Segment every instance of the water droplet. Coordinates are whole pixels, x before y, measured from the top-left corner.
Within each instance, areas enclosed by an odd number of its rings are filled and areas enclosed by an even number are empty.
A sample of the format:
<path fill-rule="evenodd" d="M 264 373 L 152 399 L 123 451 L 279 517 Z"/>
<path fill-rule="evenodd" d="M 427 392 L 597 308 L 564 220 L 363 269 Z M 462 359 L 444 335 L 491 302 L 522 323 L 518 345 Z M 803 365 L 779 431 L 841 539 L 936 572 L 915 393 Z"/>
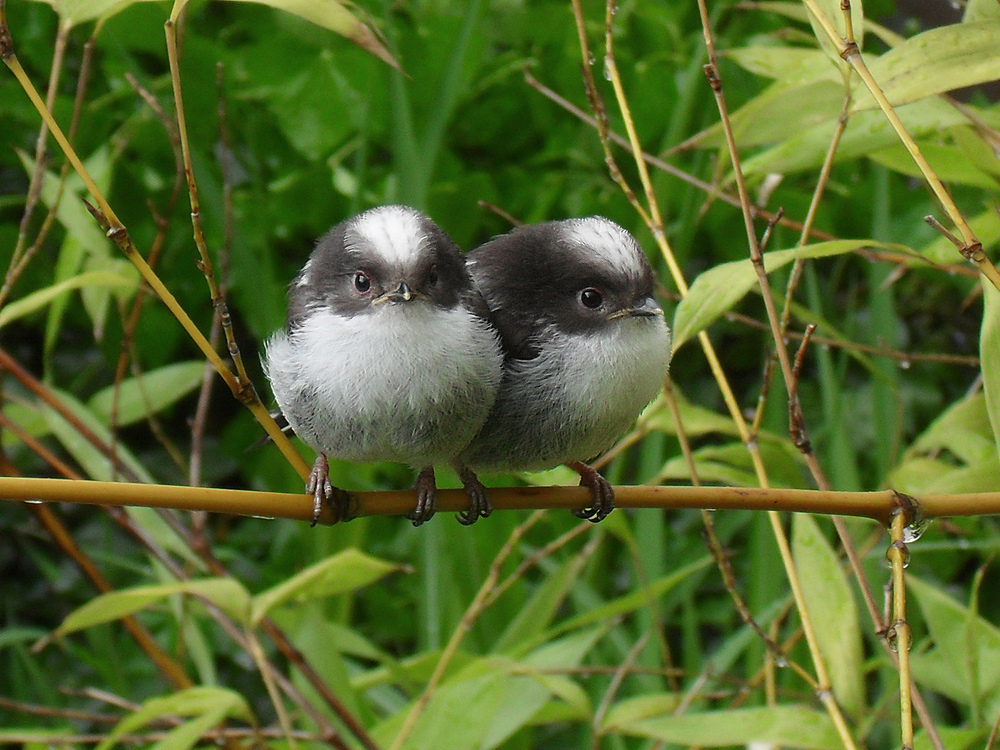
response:
<path fill-rule="evenodd" d="M 593 66 L 595 62 L 595 58 L 593 54 L 592 53 L 588 53 L 587 62 L 588 67 L 592 67 Z"/>
<path fill-rule="evenodd" d="M 786 668 L 790 665 L 787 659 L 784 655 L 776 655 L 774 663 L 776 667 L 781 668 Z"/>
<path fill-rule="evenodd" d="M 612 80 L 612 64 L 609 59 L 605 57 L 603 69 L 604 78 L 609 81 Z"/>
<path fill-rule="evenodd" d="M 918 519 L 904 528 L 903 533 L 903 541 L 908 544 L 918 541 L 928 527 L 930 522 L 926 519 Z"/>
<path fill-rule="evenodd" d="M 893 558 L 892 550 L 899 550 L 902 557 L 903 567 L 905 568 L 909 565 L 910 554 L 909 550 L 904 541 L 898 541 L 892 543 L 887 550 L 885 555 L 888 567 L 891 567 Z"/>
<path fill-rule="evenodd" d="M 23 502 L 30 504 L 43 504 L 43 501 L 38 499 L 28 499 L 30 500 L 26 500 Z"/>
<path fill-rule="evenodd" d="M 900 361 L 900 365 L 901 369 L 906 370 L 910 369 L 911 365 L 912 367 L 912 362 L 909 360 L 905 359 Z"/>
<path fill-rule="evenodd" d="M 895 626 L 891 626 L 886 632 L 885 636 L 890 649 L 894 652 L 898 652 L 898 635 Z"/>

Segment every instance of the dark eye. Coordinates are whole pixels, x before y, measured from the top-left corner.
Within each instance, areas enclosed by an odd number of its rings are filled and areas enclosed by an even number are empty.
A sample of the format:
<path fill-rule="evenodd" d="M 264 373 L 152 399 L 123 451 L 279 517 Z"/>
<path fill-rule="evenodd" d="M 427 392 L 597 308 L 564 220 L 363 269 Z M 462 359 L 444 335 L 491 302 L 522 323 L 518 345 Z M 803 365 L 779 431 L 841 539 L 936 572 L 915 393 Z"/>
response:
<path fill-rule="evenodd" d="M 439 278 L 438 270 L 436 264 L 430 268 L 427 277 L 427 281 L 430 286 L 435 286 L 438 284 Z"/>
<path fill-rule="evenodd" d="M 601 306 L 603 302 L 603 296 L 597 289 L 591 288 L 585 288 L 580 294 L 580 301 L 586 308 L 595 309 Z"/>
<path fill-rule="evenodd" d="M 362 294 L 367 293 L 371 287 L 371 281 L 368 275 L 362 271 L 358 271 L 354 276 L 353 282 L 357 291 Z"/>

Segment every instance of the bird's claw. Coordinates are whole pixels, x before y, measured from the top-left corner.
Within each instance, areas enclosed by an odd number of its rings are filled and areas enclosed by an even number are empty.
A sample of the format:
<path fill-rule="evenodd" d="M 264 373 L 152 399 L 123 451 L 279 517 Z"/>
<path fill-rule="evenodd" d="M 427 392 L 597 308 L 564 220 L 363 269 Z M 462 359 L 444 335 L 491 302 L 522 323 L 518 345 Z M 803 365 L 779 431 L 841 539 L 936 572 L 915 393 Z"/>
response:
<path fill-rule="evenodd" d="M 610 483 L 597 471 L 583 462 L 575 462 L 567 465 L 581 475 L 580 486 L 587 486 L 591 491 L 591 501 L 589 506 L 572 512 L 576 517 L 596 523 L 601 521 L 609 515 L 614 509 L 614 490 Z"/>
<path fill-rule="evenodd" d="M 414 527 L 420 526 L 431 518 L 435 514 L 436 498 L 436 485 L 433 467 L 422 468 L 418 475 L 414 486 L 417 491 L 417 502 L 415 507 L 406 517 L 413 522 Z"/>
<path fill-rule="evenodd" d="M 306 484 L 306 491 L 313 496 L 313 512 L 310 526 L 316 525 L 325 506 L 331 507 L 335 511 L 337 523 L 349 520 L 349 505 L 350 497 L 348 493 L 334 486 L 329 478 L 329 468 L 327 459 L 325 455 L 319 454 L 314 463 Z"/>
<path fill-rule="evenodd" d="M 470 506 L 468 510 L 457 514 L 458 521 L 467 526 L 473 524 L 481 517 L 488 517 L 493 512 L 486 487 L 482 484 L 474 472 L 466 467 L 458 467 L 458 473 L 469 498 Z"/>

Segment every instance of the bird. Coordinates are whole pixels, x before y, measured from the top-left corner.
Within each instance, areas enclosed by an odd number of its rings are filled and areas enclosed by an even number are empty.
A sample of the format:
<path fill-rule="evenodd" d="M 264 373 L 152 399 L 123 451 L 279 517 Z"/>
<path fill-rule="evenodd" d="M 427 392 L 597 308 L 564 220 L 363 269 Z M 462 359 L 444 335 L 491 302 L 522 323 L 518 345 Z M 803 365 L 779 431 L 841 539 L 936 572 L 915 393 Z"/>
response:
<path fill-rule="evenodd" d="M 329 501 L 343 520 L 347 513 L 345 495 L 330 482 L 328 457 L 357 462 L 388 461 L 406 463 L 418 469 L 416 506 L 408 516 L 417 527 L 435 514 L 435 464 L 454 464 L 470 499 L 470 509 L 458 516 L 466 525 L 491 512 L 487 491 L 472 471 L 455 463 L 458 455 L 485 422 L 501 380 L 502 355 L 498 335 L 488 321 L 488 309 L 472 282 L 460 249 L 428 215 L 408 206 L 388 205 L 369 209 L 334 226 L 319 242 L 289 288 L 287 324 L 265 343 L 263 366 L 280 413 L 297 436 L 318 453 L 305 488 L 314 498 L 313 524 Z"/>
<path fill-rule="evenodd" d="M 500 336 L 504 354 L 503 375 L 496 400 L 484 425 L 458 459 L 477 472 L 538 471 L 565 464 L 581 475 L 581 484 L 592 489 L 590 506 L 573 512 L 579 517 L 598 522 L 614 509 L 613 487 L 587 462 L 613 446 L 662 388 L 668 372 L 670 357 L 670 332 L 654 293 L 652 268 L 635 238 L 619 225 L 601 216 L 522 225 L 477 247 L 466 256 L 467 265 L 490 310 L 490 319 Z"/>

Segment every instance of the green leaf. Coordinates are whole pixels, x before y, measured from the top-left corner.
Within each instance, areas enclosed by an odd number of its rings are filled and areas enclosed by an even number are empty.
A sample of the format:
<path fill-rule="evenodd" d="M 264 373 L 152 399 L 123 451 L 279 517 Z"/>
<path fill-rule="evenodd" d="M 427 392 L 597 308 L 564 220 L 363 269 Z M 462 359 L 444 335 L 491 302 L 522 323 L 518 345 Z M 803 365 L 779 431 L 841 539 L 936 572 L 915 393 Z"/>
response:
<path fill-rule="evenodd" d="M 347 39 L 398 70 L 402 69 L 371 29 L 356 17 L 350 8 L 354 4 L 337 0 L 233 0 L 253 2 L 294 14 L 316 25 L 330 30 Z M 171 16 L 175 21 L 189 0 L 175 0 Z"/>
<path fill-rule="evenodd" d="M 941 180 L 947 183 L 958 183 L 995 191 L 998 186 L 996 178 L 982 168 L 983 164 L 969 159 L 962 149 L 954 145 L 931 143 L 919 143 L 918 146 L 931 168 Z M 905 147 L 899 142 L 888 147 L 868 154 L 872 160 L 897 172 L 912 177 L 921 178 L 923 174 Z"/>
<path fill-rule="evenodd" d="M 815 519 L 809 514 L 793 514 L 792 553 L 801 583 L 808 612 L 814 628 L 822 657 L 830 675 L 834 694 L 838 702 L 852 716 L 859 716 L 865 704 L 862 640 L 855 600 L 852 589 L 847 580 L 840 560 L 821 531 Z"/>
<path fill-rule="evenodd" d="M 981 367 L 987 410 L 999 456 L 1000 454 L 1000 292 L 984 276 L 982 282 L 984 301 L 984 315 L 981 329 L 980 346 Z"/>
<path fill-rule="evenodd" d="M 204 361 L 188 361 L 169 365 L 123 381 L 117 388 L 110 386 L 93 395 L 88 403 L 89 410 L 106 424 L 110 424 L 111 411 L 116 395 L 118 400 L 116 422 L 120 427 L 132 424 L 171 405 L 198 387 L 203 377 L 205 365 Z"/>
<path fill-rule="evenodd" d="M 494 647 L 495 652 L 502 653 L 521 650 L 531 641 L 547 629 L 571 588 L 575 583 L 580 572 L 580 564 L 578 558 L 570 557 L 558 569 L 546 577 L 543 583 L 536 588 L 529 600 L 520 606 L 516 615 L 512 618 Z"/>
<path fill-rule="evenodd" d="M 603 605 L 558 623 L 555 628 L 555 633 L 564 633 L 634 611 L 644 606 L 648 606 L 657 598 L 663 595 L 712 562 L 711 557 L 704 557 L 679 569 L 651 583 L 647 589 L 639 588 L 631 593 L 610 601 Z"/>
<path fill-rule="evenodd" d="M 608 712 L 602 725 L 602 733 L 610 733 L 619 732 L 623 726 L 635 724 L 643 720 L 666 715 L 672 713 L 680 704 L 682 696 L 672 693 L 657 693 L 630 698 L 616 702 Z"/>
<path fill-rule="evenodd" d="M 72 424 L 48 405 L 42 405 L 42 412 L 51 431 L 82 468 L 88 478 L 103 481 L 120 481 L 122 471 L 113 466 L 105 453 L 80 433 L 76 426 Z M 84 405 L 67 392 L 56 389 L 51 389 L 62 403 L 79 422 L 97 437 L 104 446 L 115 445 L 115 452 L 119 461 L 139 482 L 152 483 L 154 479 L 140 460 L 119 441 L 115 441 L 107 427 Z"/>
<path fill-rule="evenodd" d="M 96 597 L 69 614 L 54 632 L 54 636 L 61 637 L 73 632 L 120 619 L 176 594 L 188 594 L 202 597 L 221 609 L 238 622 L 245 624 L 250 602 L 249 594 L 239 582 L 230 578 L 210 578 L 154 585 L 110 592 Z"/>
<path fill-rule="evenodd" d="M 956 24 L 929 29 L 911 38 L 868 63 L 869 70 L 891 103 L 895 106 L 956 89 L 1000 79 L 1000 57 L 997 53 L 997 41 L 1000 37 L 1000 20 L 987 20 L 973 23 Z M 856 86 L 854 111 L 876 108 L 878 104 L 860 81 Z"/>
<path fill-rule="evenodd" d="M 803 707 L 785 705 L 770 707 L 696 713 L 642 720 L 621 725 L 619 733 L 688 746 L 718 747 L 722 746 L 760 744 L 812 750 L 835 750 L 843 747 L 832 722 L 826 713 Z"/>
<path fill-rule="evenodd" d="M 368 555 L 354 548 L 349 548 L 308 567 L 282 583 L 255 596 L 252 603 L 251 624 L 258 624 L 272 608 L 290 602 L 298 602 L 327 597 L 356 590 L 368 585 L 393 572 L 404 570 L 404 566 L 397 565 Z"/>
<path fill-rule="evenodd" d="M 673 350 L 674 354 L 688 340 L 694 337 L 722 315 L 734 307 L 758 282 L 757 274 L 749 258 L 718 265 L 699 275 L 676 309 L 673 324 Z M 866 240 L 836 240 L 809 245 L 803 247 L 766 253 L 764 257 L 765 270 L 769 273 L 798 258 L 804 259 L 825 257 L 847 253 L 862 247 L 873 246 L 887 247 L 887 245 Z"/>
<path fill-rule="evenodd" d="M 110 750 L 119 738 L 163 717 L 174 716 L 194 717 L 192 721 L 185 722 L 170 731 L 162 740 L 151 746 L 155 750 L 186 750 L 198 743 L 204 733 L 221 723 L 227 716 L 252 722 L 254 718 L 250 707 L 239 693 L 223 688 L 198 686 L 166 696 L 150 699 L 137 710 L 122 719 L 101 743 L 97 746 L 96 750 Z"/>
<path fill-rule="evenodd" d="M 841 57 L 838 45 L 830 38 L 814 15 L 810 11 L 809 20 L 820 46 L 827 56 L 838 68 L 847 69 L 848 63 Z M 847 27 L 840 0 L 816 0 L 816 5 L 826 18 L 833 26 L 839 38 L 844 40 L 847 36 Z M 854 39 L 859 49 L 863 49 L 864 33 L 865 28 L 862 3 L 851 3 L 851 22 Z"/>
<path fill-rule="evenodd" d="M 744 161 L 744 170 L 747 175 L 761 175 L 774 172 L 785 173 L 818 168 L 823 162 L 829 147 L 840 109 L 830 117 L 797 129 L 786 130 L 782 136 L 774 141 L 778 145 Z M 869 154 L 898 143 L 898 137 L 880 110 L 855 113 L 849 120 L 847 128 L 839 144 L 835 160 L 838 163 Z M 896 112 L 910 134 L 916 138 L 936 137 L 941 130 L 964 124 L 964 115 L 940 99 L 925 99 L 897 108 Z M 800 114 L 795 120 L 805 119 Z"/>
<path fill-rule="evenodd" d="M 911 667 L 918 684 L 923 684 L 965 705 L 970 705 L 974 695 L 982 699 L 982 715 L 993 716 L 1000 707 L 1000 629 L 934 587 L 910 574 L 907 578 L 907 588 L 916 598 L 934 643 L 934 648 L 915 651 L 911 656 Z M 978 674 L 978 686 L 974 688 L 972 680 L 973 671 Z"/>
<path fill-rule="evenodd" d="M 751 46 L 729 50 L 724 53 L 725 57 L 732 59 L 743 68 L 755 74 L 780 81 L 785 85 L 811 83 L 823 79 L 836 83 L 842 80 L 840 74 L 830 66 L 829 61 L 825 54 L 817 50 L 795 47 L 773 46 Z"/>
<path fill-rule="evenodd" d="M 41 289 L 5 306 L 0 311 L 0 327 L 39 310 L 45 307 L 61 296 L 75 289 L 91 288 L 127 290 L 134 290 L 137 285 L 136 279 L 127 274 L 115 273 L 104 271 L 90 271 Z"/>
<path fill-rule="evenodd" d="M 907 457 L 923 454 L 937 454 L 942 450 L 947 450 L 967 464 L 974 464 L 991 457 L 997 458 L 996 449 L 986 404 L 987 398 L 981 391 L 961 399 L 950 406 L 915 440 L 906 454 Z"/>

